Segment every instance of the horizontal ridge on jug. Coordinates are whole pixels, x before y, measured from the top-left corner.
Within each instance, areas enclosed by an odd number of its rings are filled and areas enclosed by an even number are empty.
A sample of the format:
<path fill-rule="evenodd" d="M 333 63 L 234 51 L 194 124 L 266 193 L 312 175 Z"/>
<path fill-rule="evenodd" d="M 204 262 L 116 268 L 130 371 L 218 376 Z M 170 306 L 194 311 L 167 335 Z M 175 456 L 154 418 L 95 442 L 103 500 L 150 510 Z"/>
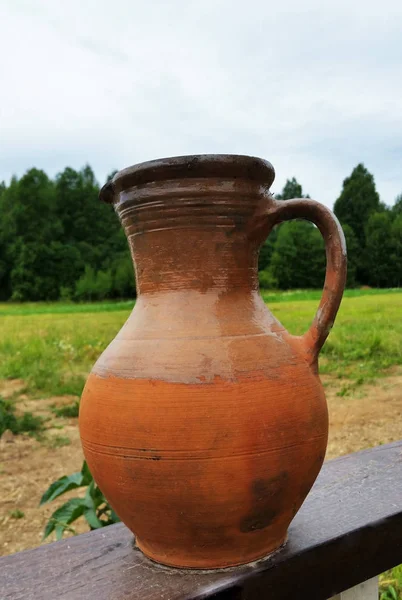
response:
<path fill-rule="evenodd" d="M 206 155 L 161 159 L 121 170 L 100 192 L 101 199 L 113 205 L 125 230 L 135 267 L 139 295 L 131 316 L 94 366 L 84 389 L 80 410 L 80 430 L 86 460 L 98 485 L 125 524 L 135 533 L 137 545 L 151 559 L 171 566 L 195 568 L 220 568 L 246 563 L 266 556 L 284 543 L 289 525 L 317 477 L 326 453 L 328 418 L 324 392 L 318 376 L 318 354 L 333 324 L 342 296 L 346 274 L 345 242 L 340 225 L 328 208 L 308 198 L 277 202 L 269 192 L 275 174 L 270 162 L 247 156 Z M 294 218 L 304 218 L 316 224 L 326 241 L 327 269 L 322 300 L 309 330 L 301 337 L 291 335 L 269 311 L 258 292 L 258 250 L 275 225 Z"/>

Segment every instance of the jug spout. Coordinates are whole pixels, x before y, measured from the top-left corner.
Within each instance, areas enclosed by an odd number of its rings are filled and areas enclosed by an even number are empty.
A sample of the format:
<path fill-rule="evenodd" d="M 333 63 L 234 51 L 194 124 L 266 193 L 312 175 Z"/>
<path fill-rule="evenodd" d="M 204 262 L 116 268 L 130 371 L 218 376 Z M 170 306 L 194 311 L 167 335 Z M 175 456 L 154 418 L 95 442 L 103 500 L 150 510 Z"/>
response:
<path fill-rule="evenodd" d="M 113 204 L 113 203 L 115 196 L 115 192 L 114 187 L 113 180 L 109 180 L 101 189 L 99 193 L 99 196 L 100 200 L 108 204 Z"/>

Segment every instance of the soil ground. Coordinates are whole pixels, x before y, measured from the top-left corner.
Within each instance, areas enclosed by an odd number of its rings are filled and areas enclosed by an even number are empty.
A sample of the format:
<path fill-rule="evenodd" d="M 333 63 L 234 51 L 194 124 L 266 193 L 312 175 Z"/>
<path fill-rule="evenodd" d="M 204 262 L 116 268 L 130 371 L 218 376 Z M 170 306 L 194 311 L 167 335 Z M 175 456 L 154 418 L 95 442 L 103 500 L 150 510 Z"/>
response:
<path fill-rule="evenodd" d="M 55 397 L 42 400 L 29 398 L 22 394 L 17 399 L 18 411 L 28 411 L 47 417 L 45 433 L 40 441 L 26 435 L 14 436 L 8 432 L 1 437 L 0 445 L 0 556 L 39 546 L 42 542 L 42 531 L 49 516 L 64 499 L 42 507 L 38 506 L 42 494 L 53 481 L 63 475 L 80 470 L 83 459 L 76 418 L 57 418 L 50 408 L 72 403 L 73 397 Z M 402 368 L 394 368 L 387 377 L 377 379 L 374 384 L 363 385 L 350 391 L 348 395 L 344 395 L 344 382 L 327 376 L 322 378 L 325 385 L 330 415 L 330 435 L 326 460 L 365 448 L 387 443 L 402 438 Z M 18 394 L 18 390 L 24 388 L 24 382 L 17 380 L 0 382 L 0 394 L 4 397 Z M 80 523 L 76 528 L 77 534 L 86 531 L 85 523 Z M 14 518 L 11 513 L 17 509 L 25 515 L 21 518 Z"/>

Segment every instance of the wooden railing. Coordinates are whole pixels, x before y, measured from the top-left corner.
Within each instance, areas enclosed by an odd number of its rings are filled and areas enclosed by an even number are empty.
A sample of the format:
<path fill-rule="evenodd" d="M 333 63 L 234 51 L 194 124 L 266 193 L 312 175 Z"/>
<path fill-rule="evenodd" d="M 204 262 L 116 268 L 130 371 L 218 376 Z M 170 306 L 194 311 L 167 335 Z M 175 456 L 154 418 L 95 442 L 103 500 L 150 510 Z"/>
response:
<path fill-rule="evenodd" d="M 212 598 L 218 600 L 282 600 L 324 600 L 339 594 L 338 598 L 373 600 L 378 597 L 376 575 L 402 562 L 402 441 L 343 457 L 325 463 L 317 481 L 291 526 L 287 545 L 274 556 L 246 566 L 227 570 L 203 572 L 165 568 L 149 561 L 134 547 L 132 534 L 121 524 L 115 525 L 0 559 L 0 600 L 199 600 Z"/>

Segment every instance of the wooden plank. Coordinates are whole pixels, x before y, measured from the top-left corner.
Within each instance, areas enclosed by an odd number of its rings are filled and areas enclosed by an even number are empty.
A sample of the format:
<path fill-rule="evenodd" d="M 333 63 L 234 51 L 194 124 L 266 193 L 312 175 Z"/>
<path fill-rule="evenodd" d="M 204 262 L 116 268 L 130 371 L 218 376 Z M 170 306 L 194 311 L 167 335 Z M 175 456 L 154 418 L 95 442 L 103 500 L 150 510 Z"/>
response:
<path fill-rule="evenodd" d="M 330 600 L 378 600 L 379 578 L 377 576 L 349 589 L 335 596 Z"/>
<path fill-rule="evenodd" d="M 244 567 L 218 572 L 200 572 L 165 568 L 152 563 L 133 547 L 133 538 L 129 531 L 120 524 L 0 559 L 0 596 L 1 600 L 128 600 L 199 600 L 207 598 L 261 600 L 265 598 L 286 599 L 294 597 L 321 600 L 327 599 L 402 562 L 402 441 L 326 462 L 314 487 L 290 528 L 288 544 L 273 557 Z"/>

